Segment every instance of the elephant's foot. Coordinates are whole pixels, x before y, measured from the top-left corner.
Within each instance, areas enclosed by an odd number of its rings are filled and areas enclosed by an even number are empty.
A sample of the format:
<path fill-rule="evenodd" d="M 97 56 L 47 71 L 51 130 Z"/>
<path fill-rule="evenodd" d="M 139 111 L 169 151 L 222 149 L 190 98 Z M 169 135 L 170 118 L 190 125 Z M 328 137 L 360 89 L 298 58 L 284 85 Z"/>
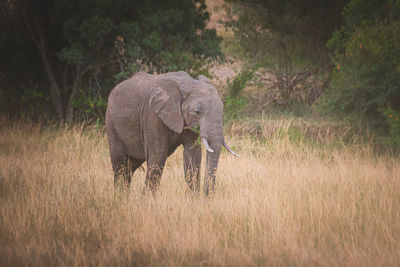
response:
<path fill-rule="evenodd" d="M 206 176 L 204 182 L 204 192 L 205 196 L 210 196 L 214 195 L 215 185 L 215 175 L 209 175 L 211 176 Z"/>
<path fill-rule="evenodd" d="M 200 191 L 200 181 L 198 173 L 192 173 L 190 172 L 186 174 L 186 180 L 188 187 L 187 191 L 193 193 L 198 194 Z"/>
<path fill-rule="evenodd" d="M 160 184 L 161 177 L 163 169 L 164 168 L 158 165 L 151 165 L 153 166 L 149 166 L 147 170 L 145 184 L 145 191 L 149 191 L 153 193 L 154 194 L 157 190 Z"/>

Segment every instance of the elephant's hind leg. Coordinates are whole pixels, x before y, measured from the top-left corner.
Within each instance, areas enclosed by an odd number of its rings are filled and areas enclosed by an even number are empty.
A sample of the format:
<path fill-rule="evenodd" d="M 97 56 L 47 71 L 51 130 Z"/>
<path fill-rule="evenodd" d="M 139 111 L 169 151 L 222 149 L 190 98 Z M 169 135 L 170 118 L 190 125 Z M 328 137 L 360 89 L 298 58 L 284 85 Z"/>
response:
<path fill-rule="evenodd" d="M 116 158 L 117 157 L 112 157 L 112 164 L 114 175 L 114 186 L 120 188 L 120 189 L 129 187 L 131 181 L 130 172 L 130 167 L 129 165 L 130 161 L 128 156 L 124 155 L 120 155 Z"/>
<path fill-rule="evenodd" d="M 117 136 L 112 126 L 107 128 L 107 135 L 109 144 L 111 161 L 114 174 L 114 186 L 122 188 L 129 188 L 131 180 L 131 176 L 136 169 L 141 166 L 144 161 L 142 160 L 137 160 L 128 156 L 125 151 L 125 148 Z"/>
<path fill-rule="evenodd" d="M 126 155 L 125 155 L 114 164 L 113 163 L 114 177 L 114 185 L 117 187 L 129 188 L 131 182 L 132 176 L 136 169 L 138 168 L 143 164 L 144 160 L 137 160 Z"/>

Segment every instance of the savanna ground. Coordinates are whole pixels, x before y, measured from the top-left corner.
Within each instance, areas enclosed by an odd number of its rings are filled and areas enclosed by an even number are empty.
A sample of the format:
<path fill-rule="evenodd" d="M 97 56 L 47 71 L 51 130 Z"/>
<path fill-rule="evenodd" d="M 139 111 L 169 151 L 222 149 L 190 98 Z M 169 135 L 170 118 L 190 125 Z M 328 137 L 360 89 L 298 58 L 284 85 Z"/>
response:
<path fill-rule="evenodd" d="M 400 265 L 400 161 L 397 157 L 373 151 L 373 137 L 363 141 L 352 138 L 351 126 L 314 125 L 297 119 L 281 119 L 262 118 L 256 121 L 232 123 L 225 128 L 228 142 L 242 157 L 236 158 L 225 152 L 221 154 L 215 195 L 211 198 L 189 194 L 183 176 L 181 148 L 168 159 L 159 190 L 155 197 L 142 194 L 144 183 L 144 172 L 139 170 L 134 175 L 129 197 L 115 192 L 104 128 L 78 126 L 60 127 L 3 119 L 0 125 L 0 266 L 65 265 L 95 265 L 218 266 L 268 265 L 273 266 L 389 266 Z"/>

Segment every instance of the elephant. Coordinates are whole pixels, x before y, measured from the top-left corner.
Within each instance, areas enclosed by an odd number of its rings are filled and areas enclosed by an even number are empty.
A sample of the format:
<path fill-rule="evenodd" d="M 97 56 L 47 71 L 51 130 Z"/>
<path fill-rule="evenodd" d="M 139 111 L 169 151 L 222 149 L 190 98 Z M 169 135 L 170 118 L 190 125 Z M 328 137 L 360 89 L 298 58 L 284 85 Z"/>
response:
<path fill-rule="evenodd" d="M 181 144 L 184 148 L 183 156 L 184 176 L 191 192 L 200 192 L 200 168 L 202 155 L 200 138 L 207 152 L 205 176 L 203 189 L 205 196 L 214 193 L 216 173 L 222 145 L 235 156 L 239 156 L 226 144 L 223 133 L 223 104 L 215 88 L 207 77 L 201 75 L 194 79 L 187 73 L 183 71 L 160 74 L 149 74 L 141 71 L 117 85 L 110 93 L 106 113 L 106 131 L 114 177 L 115 186 L 121 185 L 125 188 L 129 188 L 132 174 L 146 161 L 147 165 L 145 184 L 145 189 L 154 193 L 159 185 L 166 160 Z"/>

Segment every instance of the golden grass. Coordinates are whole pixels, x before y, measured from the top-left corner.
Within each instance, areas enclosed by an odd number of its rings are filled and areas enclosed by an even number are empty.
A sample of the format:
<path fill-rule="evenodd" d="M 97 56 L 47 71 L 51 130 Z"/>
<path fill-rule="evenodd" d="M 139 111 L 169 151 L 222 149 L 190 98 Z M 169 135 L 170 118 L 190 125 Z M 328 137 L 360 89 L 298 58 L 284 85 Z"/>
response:
<path fill-rule="evenodd" d="M 157 197 L 143 196 L 144 173 L 138 170 L 134 175 L 129 198 L 120 195 L 114 189 L 106 139 L 103 131 L 76 126 L 60 128 L 3 121 L 0 131 L 0 265 L 145 265 L 178 266 L 214 265 L 239 266 L 243 265 L 356 266 L 400 265 L 400 159 L 373 153 L 369 145 L 314 146 L 291 139 L 289 129 L 296 121 L 276 121 L 279 134 L 268 134 L 268 141 L 258 141 L 251 137 L 234 134 L 240 126 L 231 126 L 226 138 L 242 157 L 238 159 L 223 152 L 218 171 L 216 194 L 209 199 L 187 193 L 183 175 L 181 148 L 168 159 Z M 259 125 L 272 125 L 273 121 L 264 119 Z M 269 130 L 264 126 L 260 134 Z"/>

